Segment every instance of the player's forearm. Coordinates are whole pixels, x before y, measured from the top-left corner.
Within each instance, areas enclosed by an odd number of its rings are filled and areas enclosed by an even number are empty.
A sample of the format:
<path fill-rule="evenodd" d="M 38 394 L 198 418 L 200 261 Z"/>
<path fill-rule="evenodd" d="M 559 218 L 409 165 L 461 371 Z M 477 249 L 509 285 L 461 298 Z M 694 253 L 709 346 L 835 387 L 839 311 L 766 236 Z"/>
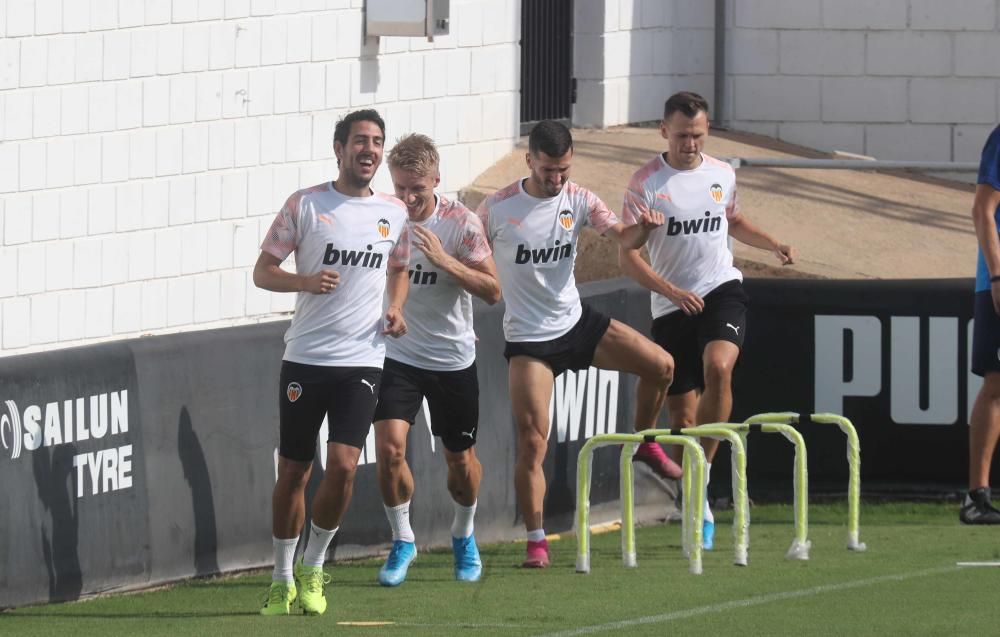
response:
<path fill-rule="evenodd" d="M 672 284 L 660 277 L 642 257 L 638 249 L 627 249 L 620 246 L 619 253 L 619 263 L 623 273 L 648 290 L 658 293 L 664 296 L 669 296 L 677 289 Z"/>
<path fill-rule="evenodd" d="M 389 307 L 396 307 L 401 309 L 405 303 L 408 295 L 408 273 L 406 268 L 396 268 L 394 267 L 389 270 L 387 277 L 387 283 L 386 294 Z"/>
<path fill-rule="evenodd" d="M 499 301 L 501 294 L 499 282 L 495 275 L 470 267 L 449 256 L 448 260 L 438 265 L 444 272 L 453 277 L 464 290 L 492 305 Z"/>
<path fill-rule="evenodd" d="M 771 236 L 742 217 L 736 222 L 731 224 L 729 230 L 729 234 L 734 238 L 744 244 L 757 248 L 771 251 L 778 250 L 781 244 Z"/>
<path fill-rule="evenodd" d="M 650 229 L 645 227 L 640 223 L 624 227 L 617 235 L 618 242 L 621 249 L 636 250 L 644 246 L 650 235 Z"/>
<path fill-rule="evenodd" d="M 262 265 L 258 264 L 254 269 L 253 274 L 253 282 L 259 288 L 273 292 L 303 292 L 304 277 L 294 273 L 288 272 L 275 265 Z"/>

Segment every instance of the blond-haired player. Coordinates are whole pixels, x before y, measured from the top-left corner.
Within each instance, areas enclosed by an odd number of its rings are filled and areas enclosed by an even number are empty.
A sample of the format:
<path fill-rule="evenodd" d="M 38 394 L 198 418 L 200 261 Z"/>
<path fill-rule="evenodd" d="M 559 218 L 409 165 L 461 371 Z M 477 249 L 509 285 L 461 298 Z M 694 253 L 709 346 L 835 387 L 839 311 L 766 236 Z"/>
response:
<path fill-rule="evenodd" d="M 454 516 L 451 528 L 455 578 L 461 581 L 478 581 L 483 567 L 472 530 L 482 469 L 474 450 L 478 428 L 478 384 L 472 304 L 472 295 L 492 304 L 501 298 L 493 256 L 479 218 L 461 204 L 433 192 L 440 181 L 440 157 L 431 139 L 416 133 L 400 138 L 387 157 L 396 196 L 406 204 L 413 249 L 409 266 L 410 291 L 403 315 L 409 330 L 406 337 L 389 343 L 375 421 L 378 482 L 393 536 L 393 547 L 377 579 L 385 586 L 401 585 L 416 554 L 415 538 L 408 517 L 414 487 L 413 478 L 405 457 L 407 436 L 424 399 L 428 403 L 433 434 L 441 439 L 448 470 L 447 485 L 454 503 Z"/>

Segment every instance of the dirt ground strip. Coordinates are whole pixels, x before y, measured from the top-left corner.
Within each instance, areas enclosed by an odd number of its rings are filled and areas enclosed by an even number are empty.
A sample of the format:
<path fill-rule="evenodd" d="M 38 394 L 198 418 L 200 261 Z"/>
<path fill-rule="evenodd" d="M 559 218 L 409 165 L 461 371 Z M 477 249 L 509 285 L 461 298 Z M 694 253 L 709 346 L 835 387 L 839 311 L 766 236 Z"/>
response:
<path fill-rule="evenodd" d="M 747 276 L 779 276 L 837 278 L 935 278 L 974 276 L 976 241 L 971 215 L 974 188 L 970 185 L 896 172 L 843 170 L 753 168 L 738 169 L 737 182 L 743 212 L 755 223 L 800 251 L 797 265 L 781 268 L 771 254 L 736 243 L 737 264 Z M 575 154 L 572 179 L 596 193 L 616 212 L 620 210 L 624 190 L 632 174 L 657 153 L 665 150 L 665 142 L 655 127 L 618 127 L 604 130 L 574 129 Z M 754 135 L 714 130 L 706 144 L 706 152 L 716 157 L 823 157 L 819 153 Z M 525 137 L 517 149 L 479 176 L 472 186 L 462 191 L 460 198 L 473 209 L 485 196 L 527 174 Z M 586 232 L 581 240 L 576 272 L 579 282 L 620 276 L 616 249 L 610 240 Z"/>

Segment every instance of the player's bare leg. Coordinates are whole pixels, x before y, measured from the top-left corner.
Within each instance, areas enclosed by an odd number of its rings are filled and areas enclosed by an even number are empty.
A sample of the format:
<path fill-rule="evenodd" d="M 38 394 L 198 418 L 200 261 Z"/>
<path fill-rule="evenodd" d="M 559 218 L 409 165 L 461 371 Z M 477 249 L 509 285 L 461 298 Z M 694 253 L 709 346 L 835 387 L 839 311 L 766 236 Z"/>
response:
<path fill-rule="evenodd" d="M 482 468 L 473 447 L 459 452 L 445 451 L 445 456 L 448 467 L 448 488 L 454 502 L 455 512 L 451 530 L 454 559 L 454 572 L 456 580 L 472 582 L 480 580 L 482 571 L 482 563 L 474 535 L 474 518 L 482 472 Z"/>
<path fill-rule="evenodd" d="M 482 467 L 473 447 L 460 452 L 453 452 L 446 449 L 444 453 L 448 468 L 447 486 L 453 500 L 458 504 L 465 506 L 471 506 L 476 503 L 482 475 Z"/>
<path fill-rule="evenodd" d="M 708 343 L 703 353 L 703 364 L 705 389 L 697 403 L 695 419 L 697 425 L 729 421 L 732 407 L 732 372 L 740 351 L 733 342 L 717 340 Z M 703 547 L 709 550 L 714 547 L 714 516 L 707 501 L 707 489 L 710 478 L 711 465 L 720 441 L 709 438 L 702 438 L 701 443 L 705 451 L 706 459 L 706 485 L 703 532 Z"/>
<path fill-rule="evenodd" d="M 525 356 L 515 356 L 510 359 L 509 370 L 509 389 L 517 434 L 517 458 L 515 466 L 515 487 L 518 503 L 528 535 L 528 555 L 524 565 L 528 567 L 544 567 L 548 565 L 547 545 L 544 539 L 543 518 L 543 505 L 546 487 L 543 464 L 547 448 L 547 438 L 550 426 L 548 411 L 554 379 L 551 368 L 540 360 Z"/>
<path fill-rule="evenodd" d="M 1000 434 L 1000 373 L 990 372 L 985 375 L 983 385 L 976 398 L 971 415 L 969 431 L 969 492 L 966 496 L 960 511 L 960 520 L 967 524 L 1000 524 L 1000 512 L 992 505 L 989 478 L 992 457 Z"/>
<path fill-rule="evenodd" d="M 667 390 L 673 378 L 673 357 L 660 347 L 630 327 L 616 320 L 612 320 L 607 331 L 602 338 L 595 352 L 593 363 L 597 367 L 628 372 L 638 376 L 634 429 L 638 431 L 656 427 L 659 415 L 667 395 Z M 657 442 L 640 444 L 636 452 L 635 459 L 644 462 L 659 476 L 666 479 L 677 479 L 681 477 L 681 467 L 667 456 Z"/>
<path fill-rule="evenodd" d="M 404 420 L 393 419 L 377 421 L 374 425 L 375 435 L 378 483 L 384 504 L 390 508 L 411 501 L 414 490 L 413 476 L 406 460 L 407 437 L 411 426 Z"/>
<path fill-rule="evenodd" d="M 279 456 L 277 478 L 272 494 L 272 531 L 275 538 L 286 539 L 298 538 L 304 523 L 305 513 L 305 489 L 311 473 L 312 462 L 301 462 Z"/>
<path fill-rule="evenodd" d="M 718 340 L 708 343 L 703 353 L 703 362 L 705 389 L 698 403 L 696 421 L 697 425 L 729 421 L 732 408 L 732 373 L 740 351 L 733 342 Z M 719 444 L 719 440 L 703 438 L 702 443 L 707 461 L 711 463 Z"/>
<path fill-rule="evenodd" d="M 410 428 L 409 422 L 398 419 L 378 420 L 374 425 L 375 432 L 377 475 L 386 515 L 391 527 L 393 543 L 389 554 L 378 575 L 378 581 L 385 586 L 398 586 L 404 582 L 410 565 L 416 557 L 415 537 L 410 522 L 410 509 L 414 488 L 413 477 L 405 457 L 408 433 Z"/>
<path fill-rule="evenodd" d="M 316 524 L 327 529 L 338 528 L 352 496 L 357 464 L 362 449 L 353 446 L 330 441 L 328 445 L 327 463 L 324 476 L 314 497 L 312 505 L 312 516 Z"/>

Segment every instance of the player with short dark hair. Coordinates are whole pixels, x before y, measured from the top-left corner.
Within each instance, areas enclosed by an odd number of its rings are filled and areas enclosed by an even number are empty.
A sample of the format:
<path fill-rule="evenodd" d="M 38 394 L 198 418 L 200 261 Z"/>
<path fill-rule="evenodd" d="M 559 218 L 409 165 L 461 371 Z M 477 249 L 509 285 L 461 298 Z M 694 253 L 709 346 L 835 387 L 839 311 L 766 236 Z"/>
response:
<path fill-rule="evenodd" d="M 357 462 L 372 421 L 379 389 L 386 336 L 399 337 L 407 332 L 401 308 L 406 298 L 409 251 L 406 207 L 395 198 L 374 193 L 369 186 L 382 160 L 384 125 L 376 111 L 357 111 L 338 123 L 334 147 L 340 172 L 336 180 L 299 191 L 289 196 L 266 236 L 252 276 L 256 285 L 269 291 L 297 293 L 295 314 L 287 331 L 279 385 L 280 437 L 277 479 L 272 495 L 274 566 L 271 585 L 261 615 L 288 615 L 296 598 L 304 613 L 321 614 L 326 610 L 324 564 L 327 550 L 350 501 Z M 315 455 L 316 439 L 324 418 L 328 418 L 327 466 L 312 504 L 312 520 L 308 543 L 299 562 L 294 561 L 296 545 L 305 520 L 305 490 Z M 280 264 L 294 252 L 296 273 L 281 270 Z"/>
<path fill-rule="evenodd" d="M 772 251 L 783 265 L 794 263 L 796 249 L 773 238 L 748 220 L 741 212 L 737 196 L 735 173 L 730 165 L 701 152 L 709 133 L 708 102 L 698 94 L 682 91 L 671 96 L 666 102 L 660 132 L 667 141 L 668 151 L 657 155 L 633 175 L 625 195 L 622 218 L 627 225 L 639 223 L 654 209 L 665 216 L 665 224 L 652 232 L 647 244 L 651 262 L 647 263 L 636 248 L 620 247 L 620 261 L 623 272 L 651 291 L 654 341 L 673 356 L 676 364 L 674 381 L 665 396 L 671 428 L 728 421 L 732 406 L 732 372 L 740 353 L 746 333 L 747 297 L 743 289 L 741 272 L 734 266 L 728 236 L 755 247 Z M 713 547 L 714 519 L 706 501 L 703 539 L 706 550 Z M 719 441 L 702 438 L 709 469 Z M 637 391 L 641 395 L 656 390 L 640 378 Z M 654 453 L 664 454 L 657 444 Z"/>
<path fill-rule="evenodd" d="M 637 401 L 635 427 L 637 431 L 655 426 L 664 393 L 672 378 L 673 362 L 671 356 L 631 328 L 596 311 L 581 303 L 573 272 L 580 232 L 586 225 L 630 248 L 640 248 L 652 231 L 662 223 L 662 215 L 653 210 L 642 216 L 638 224 L 626 228 L 595 194 L 569 180 L 573 152 L 571 132 L 559 122 L 545 121 L 535 126 L 530 135 L 526 160 L 530 175 L 489 196 L 477 210 L 491 242 L 506 303 L 503 326 L 506 343 L 504 354 L 509 363 L 509 390 L 517 436 L 515 488 L 528 539 L 525 567 L 540 568 L 549 565 L 548 547 L 543 526 L 543 505 L 546 485 L 542 464 L 546 454 L 549 423 L 549 404 L 555 377 L 567 370 L 594 366 L 637 374 L 651 390 Z"/>

